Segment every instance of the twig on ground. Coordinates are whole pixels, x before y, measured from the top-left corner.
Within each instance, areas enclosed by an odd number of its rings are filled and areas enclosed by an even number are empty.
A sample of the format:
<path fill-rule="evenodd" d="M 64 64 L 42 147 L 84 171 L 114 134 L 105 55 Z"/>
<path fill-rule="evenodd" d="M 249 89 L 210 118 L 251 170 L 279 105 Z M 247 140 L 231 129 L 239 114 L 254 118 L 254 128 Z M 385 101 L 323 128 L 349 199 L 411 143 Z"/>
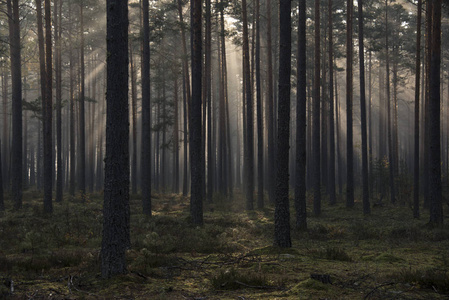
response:
<path fill-rule="evenodd" d="M 396 283 L 392 282 L 388 282 L 388 283 L 381 284 L 377 286 L 373 289 L 367 294 L 365 295 L 364 299 L 366 299 L 371 295 L 377 290 L 382 287 L 389 286 L 389 285 L 393 285 Z"/>

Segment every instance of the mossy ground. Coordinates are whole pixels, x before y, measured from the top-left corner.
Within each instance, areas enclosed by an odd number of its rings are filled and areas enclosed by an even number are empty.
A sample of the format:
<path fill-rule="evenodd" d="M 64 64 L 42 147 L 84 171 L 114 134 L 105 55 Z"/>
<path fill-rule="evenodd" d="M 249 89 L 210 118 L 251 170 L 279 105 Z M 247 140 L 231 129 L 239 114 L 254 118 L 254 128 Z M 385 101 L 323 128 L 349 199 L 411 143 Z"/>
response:
<path fill-rule="evenodd" d="M 141 215 L 140 196 L 131 196 L 131 230 L 132 248 L 127 252 L 129 273 L 107 280 L 100 278 L 99 252 L 102 226 L 102 194 L 91 194 L 84 204 L 77 198 L 66 197 L 62 203 L 54 203 L 54 214 L 49 216 L 42 213 L 42 195 L 36 191 L 25 191 L 23 210 L 15 212 L 7 200 L 7 210 L 0 217 L 0 298 L 25 299 L 338 299 L 447 299 L 449 295 L 449 227 L 433 228 L 426 226 L 428 216 L 424 210 L 421 220 L 413 219 L 411 209 L 405 206 L 386 206 L 373 208 L 371 216 L 362 216 L 361 203 L 357 202 L 354 209 L 346 209 L 342 201 L 331 207 L 323 200 L 323 214 L 319 217 L 309 216 L 307 232 L 292 231 L 293 248 L 283 249 L 272 246 L 274 208 L 269 205 L 264 210 L 246 211 L 243 197 L 237 193 L 232 200 L 215 197 L 215 204 L 204 204 L 204 226 L 196 227 L 189 223 L 189 200 L 179 195 L 154 195 L 153 204 L 154 213 L 151 219 Z M 329 278 L 332 283 L 324 283 L 311 278 L 312 274 Z M 15 290 L 11 295 L 11 280 Z"/>

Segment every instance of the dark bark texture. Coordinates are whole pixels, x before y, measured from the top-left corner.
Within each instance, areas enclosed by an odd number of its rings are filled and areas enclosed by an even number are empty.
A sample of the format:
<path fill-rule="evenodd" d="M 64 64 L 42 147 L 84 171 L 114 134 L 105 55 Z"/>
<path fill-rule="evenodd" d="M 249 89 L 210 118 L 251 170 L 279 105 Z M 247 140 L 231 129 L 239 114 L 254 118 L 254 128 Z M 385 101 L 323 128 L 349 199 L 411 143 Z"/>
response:
<path fill-rule="evenodd" d="M 191 42 L 192 64 L 192 101 L 190 109 L 190 121 L 189 125 L 190 139 L 191 184 L 190 214 L 192 223 L 200 225 L 203 223 L 203 211 L 202 206 L 203 202 L 202 173 L 203 167 L 202 158 L 202 126 L 201 122 L 202 86 L 202 22 L 202 11 L 201 0 L 191 0 Z"/>
<path fill-rule="evenodd" d="M 101 253 L 101 274 L 105 278 L 126 272 L 126 262 L 125 251 L 129 244 L 129 178 L 130 174 L 129 159 L 129 125 L 128 78 L 128 1 L 114 0 L 107 0 L 107 91 L 106 95 L 107 105 L 105 169 L 103 235 Z"/>
<path fill-rule="evenodd" d="M 306 105 L 307 101 L 306 92 L 307 85 L 306 78 L 306 0 L 300 0 L 299 6 L 298 33 L 298 41 L 297 68 L 298 72 L 297 79 L 297 93 L 296 122 L 296 161 L 295 196 L 296 222 L 296 227 L 301 230 L 307 230 L 306 193 L 306 120 Z"/>
<path fill-rule="evenodd" d="M 279 82 L 279 96 L 278 119 L 277 160 L 275 200 L 275 245 L 281 247 L 291 247 L 290 226 L 289 195 L 289 150 L 290 108 L 290 88 L 291 66 L 291 0 L 281 0 L 279 8 L 280 26 L 280 39 Z"/>

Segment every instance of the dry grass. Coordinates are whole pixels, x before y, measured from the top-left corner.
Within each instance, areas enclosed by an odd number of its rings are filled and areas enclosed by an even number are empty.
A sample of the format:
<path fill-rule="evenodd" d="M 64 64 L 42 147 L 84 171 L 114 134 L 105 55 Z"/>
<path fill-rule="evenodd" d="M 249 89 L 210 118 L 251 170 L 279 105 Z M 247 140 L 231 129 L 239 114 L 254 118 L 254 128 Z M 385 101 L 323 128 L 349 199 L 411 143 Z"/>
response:
<path fill-rule="evenodd" d="M 307 232 L 292 232 L 293 248 L 283 249 L 272 247 L 274 207 L 246 212 L 243 196 L 237 193 L 232 200 L 216 197 L 214 204 L 205 204 L 205 224 L 201 228 L 189 224 L 188 200 L 178 195 L 154 195 L 154 217 L 146 218 L 140 212 L 140 199 L 136 196 L 131 199 L 132 216 L 131 221 L 132 249 L 128 251 L 128 274 L 108 280 L 100 279 L 99 255 L 102 221 L 102 195 L 91 195 L 85 204 L 68 197 L 60 204 L 55 202 L 55 212 L 51 217 L 42 214 L 42 196 L 35 191 L 26 191 L 24 201 L 24 208 L 16 213 L 9 208 L 0 218 L 0 298 L 8 296 L 14 299 L 109 299 L 115 297 L 119 299 L 238 299 L 317 299 L 321 298 L 338 299 L 443 299 L 449 297 L 447 286 L 449 263 L 449 227 L 434 229 L 426 227 L 426 212 L 421 220 L 412 219 L 411 209 L 401 206 L 388 206 L 374 208 L 371 216 L 363 217 L 360 203 L 356 202 L 355 209 L 347 210 L 342 203 L 331 207 L 324 203 L 322 217 L 309 217 Z M 321 282 L 315 278 L 329 278 L 331 282 Z M 15 293 L 10 294 L 12 280 Z"/>

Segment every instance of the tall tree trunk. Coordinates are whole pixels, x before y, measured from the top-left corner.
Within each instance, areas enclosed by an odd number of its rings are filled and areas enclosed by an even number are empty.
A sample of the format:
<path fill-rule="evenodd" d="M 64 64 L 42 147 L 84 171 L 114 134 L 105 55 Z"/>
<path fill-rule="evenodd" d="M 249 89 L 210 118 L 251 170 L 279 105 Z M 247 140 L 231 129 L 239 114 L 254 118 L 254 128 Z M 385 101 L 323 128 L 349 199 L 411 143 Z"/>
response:
<path fill-rule="evenodd" d="M 429 109 L 429 193 L 430 219 L 429 223 L 438 226 L 443 224 L 442 190 L 441 183 L 441 159 L 440 136 L 440 77 L 441 55 L 441 10 L 442 4 L 441 0 L 432 0 L 432 25 L 431 46 L 430 50 L 431 54 L 431 60 L 429 82 L 430 86 Z"/>
<path fill-rule="evenodd" d="M 267 141 L 268 151 L 268 164 L 267 166 L 268 174 L 275 174 L 275 156 L 274 151 L 275 145 L 274 124 L 275 120 L 274 113 L 273 85 L 273 76 L 272 49 L 272 39 L 271 6 L 271 0 L 266 0 L 267 28 L 267 77 L 267 112 L 268 116 L 267 121 L 268 137 Z M 270 203 L 275 203 L 275 187 L 273 178 L 267 180 L 268 185 L 267 189 Z"/>
<path fill-rule="evenodd" d="M 358 0 L 358 15 L 359 37 L 359 54 L 360 68 L 359 72 L 360 76 L 360 95 L 361 117 L 362 153 L 362 183 L 363 193 L 362 197 L 363 207 L 363 212 L 365 215 L 370 214 L 369 189 L 368 182 L 368 156 L 367 135 L 366 104 L 365 81 L 365 74 L 364 51 L 364 31 L 363 24 L 364 20 L 363 13 L 363 0 Z"/>
<path fill-rule="evenodd" d="M 174 116 L 175 116 L 173 132 L 173 162 L 174 166 L 173 169 L 174 173 L 173 190 L 174 193 L 179 193 L 179 120 L 179 116 L 178 101 L 179 103 L 178 94 L 178 77 L 179 76 L 175 75 L 174 84 L 173 91 L 174 89 Z"/>
<path fill-rule="evenodd" d="M 22 99 L 21 56 L 20 33 L 19 6 L 18 0 L 7 0 L 9 19 L 10 53 L 12 92 L 12 144 L 11 153 L 12 157 L 11 166 L 11 170 L 12 186 L 11 184 L 12 199 L 16 210 L 22 208 L 22 124 Z"/>
<path fill-rule="evenodd" d="M 353 0 L 347 0 L 347 18 L 346 23 L 347 25 L 346 40 L 346 92 L 347 132 L 347 152 L 346 150 L 347 158 L 347 177 L 346 200 L 346 207 L 354 207 L 354 178 L 353 155 L 353 107 L 353 43 L 352 35 L 353 31 Z"/>
<path fill-rule="evenodd" d="M 343 167 L 341 149 L 341 134 L 340 117 L 340 113 L 341 107 L 338 96 L 338 92 L 337 73 L 335 73 L 335 88 L 334 86 L 335 92 L 335 99 L 336 107 L 335 111 L 336 117 L 336 149 L 338 172 L 338 194 L 342 196 L 343 188 L 343 173 L 342 171 Z M 334 57 L 334 61 L 335 63 L 335 59 Z"/>
<path fill-rule="evenodd" d="M 253 210 L 254 177 L 254 159 L 253 118 L 253 109 L 252 90 L 250 74 L 249 48 L 248 37 L 247 7 L 246 0 L 242 0 L 243 37 L 243 46 L 244 68 L 246 99 L 246 127 L 247 131 L 246 142 L 245 162 L 246 172 L 246 206 L 247 210 Z"/>
<path fill-rule="evenodd" d="M 137 101 L 136 72 L 136 68 L 134 63 L 133 54 L 133 47 L 130 42 L 129 50 L 130 64 L 131 86 L 131 99 L 132 131 L 132 147 L 131 170 L 131 178 L 132 188 L 131 190 L 132 194 L 137 194 L 137 105 Z"/>
<path fill-rule="evenodd" d="M 52 213 L 53 209 L 52 202 L 52 175 L 53 171 L 52 144 L 52 62 L 51 23 L 51 17 L 50 13 L 51 9 L 50 4 L 50 0 L 45 0 L 45 28 L 46 32 L 45 39 L 46 49 L 44 49 L 44 37 L 42 19 L 42 4 L 40 0 L 36 0 L 38 28 L 39 57 L 40 65 L 41 87 L 43 126 L 43 175 L 44 197 L 44 211 L 47 213 Z"/>
<path fill-rule="evenodd" d="M 191 97 L 190 88 L 190 82 L 188 61 L 187 52 L 186 40 L 185 35 L 185 25 L 183 20 L 182 5 L 182 1 L 178 0 L 178 7 L 179 19 L 181 30 L 181 35 L 183 54 L 182 53 L 183 71 L 183 76 L 184 118 L 184 166 L 183 189 L 183 195 L 187 197 L 188 189 L 188 150 L 187 143 L 189 142 L 188 131 L 188 122 L 190 114 L 190 102 Z"/>
<path fill-rule="evenodd" d="M 212 111 L 211 107 L 212 103 L 212 92 L 211 77 L 212 73 L 211 68 L 211 55 L 212 57 L 211 48 L 211 30 L 211 0 L 205 0 L 206 9 L 205 20 L 206 25 L 205 28 L 205 86 L 206 92 L 204 96 L 207 102 L 207 189 L 206 194 L 207 200 L 210 204 L 212 201 L 213 191 L 214 187 L 213 183 L 214 173 L 214 168 L 212 141 Z"/>
<path fill-rule="evenodd" d="M 70 140 L 70 175 L 69 193 L 72 197 L 75 195 L 76 175 L 76 158 L 75 127 L 76 122 L 75 117 L 75 112 L 74 89 L 74 83 L 75 79 L 74 74 L 74 65 L 73 50 L 72 33 L 72 14 L 71 10 L 72 6 L 71 3 L 68 3 L 69 7 L 69 13 L 68 11 L 69 21 L 69 32 L 68 36 L 69 44 L 69 60 L 70 68 L 69 66 L 70 80 L 70 87 L 69 91 L 70 103 Z"/>
<path fill-rule="evenodd" d="M 313 120 L 312 129 L 313 139 L 312 143 L 313 153 L 313 161 L 314 165 L 313 170 L 313 192 L 314 194 L 313 211 L 316 216 L 321 215 L 321 187 L 320 183 L 321 179 L 320 170 L 320 131 L 320 79 L 320 39 L 320 0 L 315 0 L 315 34 L 314 32 L 315 40 L 314 51 L 315 56 L 314 61 L 315 66 L 313 97 Z"/>
<path fill-rule="evenodd" d="M 9 114 L 8 109 L 8 78 L 5 65 L 2 69 L 2 89 L 3 123 L 3 146 L 2 150 L 3 158 L 3 163 L 2 161 L 3 168 L 2 170 L 4 178 L 3 177 L 3 182 L 5 189 L 9 189 L 9 163 L 10 165 L 9 159 L 9 123 L 8 118 Z"/>
<path fill-rule="evenodd" d="M 291 0 L 280 0 L 279 12 L 280 22 L 279 83 L 278 133 L 277 144 L 277 155 L 276 188 L 275 197 L 276 195 L 275 210 L 275 245 L 281 247 L 291 247 L 290 226 L 289 195 L 289 152 L 290 106 L 290 88 L 291 66 Z"/>
<path fill-rule="evenodd" d="M 61 202 L 63 197 L 63 173 L 64 171 L 62 157 L 63 148 L 62 141 L 62 72 L 62 67 L 61 44 L 62 16 L 59 12 L 59 19 L 58 16 L 58 11 L 60 12 L 62 5 L 62 0 L 58 0 L 60 1 L 55 1 L 54 7 L 55 47 L 55 72 L 56 80 L 55 78 L 56 92 L 56 112 L 57 148 L 57 162 L 56 195 L 56 202 Z"/>
<path fill-rule="evenodd" d="M 78 184 L 82 199 L 82 201 L 85 201 L 86 187 L 86 162 L 85 153 L 86 149 L 85 142 L 85 74 L 84 51 L 84 16 L 83 12 L 84 8 L 84 0 L 81 0 L 80 3 L 80 77 L 81 75 L 80 84 L 79 109 L 79 161 L 79 182 Z"/>
<path fill-rule="evenodd" d="M 5 210 L 4 203 L 4 195 L 3 186 L 2 165 L 1 140 L 0 138 L 0 212 L 2 212 Z"/>
<path fill-rule="evenodd" d="M 306 126 L 307 118 L 306 109 L 307 99 L 306 90 L 307 86 L 306 77 L 306 0 L 301 0 L 299 4 L 298 27 L 298 41 L 297 64 L 297 96 L 296 119 L 296 164 L 295 197 L 296 221 L 296 225 L 297 229 L 303 230 L 307 229 L 306 191 L 306 146 Z"/>
<path fill-rule="evenodd" d="M 329 187 L 329 201 L 331 205 L 336 204 L 335 174 L 335 138 L 334 131 L 335 133 L 334 120 L 334 66 L 333 43 L 333 0 L 328 0 L 328 4 L 329 40 L 329 153 L 330 151 L 329 160 L 329 177 L 328 181 Z"/>
<path fill-rule="evenodd" d="M 142 197 L 142 203 L 143 213 L 148 216 L 151 216 L 151 166 L 151 114 L 150 91 L 150 55 L 149 34 L 150 36 L 149 27 L 149 0 L 142 0 L 143 28 L 142 53 L 142 66 L 141 70 L 142 88 L 142 119 L 141 156 L 141 175 Z"/>
<path fill-rule="evenodd" d="M 103 238 L 101 252 L 101 274 L 105 278 L 126 272 L 126 249 L 130 246 L 129 219 L 129 129 L 128 78 L 128 1 L 107 0 L 107 100 L 106 145 L 105 170 Z"/>
<path fill-rule="evenodd" d="M 373 50 L 369 49 L 369 71 L 368 87 L 369 91 L 368 92 L 368 150 L 369 170 L 369 174 L 370 178 L 369 183 L 369 189 L 370 195 L 372 195 L 373 187 L 374 180 L 373 179 L 373 143 L 373 133 L 372 126 L 373 128 L 372 115 L 372 51 Z"/>
<path fill-rule="evenodd" d="M 203 164 L 201 135 L 202 135 L 201 113 L 202 95 L 202 11 L 201 0 L 191 0 L 191 51 L 192 55 L 191 59 L 192 65 L 192 101 L 190 109 L 190 122 L 189 126 L 190 138 L 190 151 L 191 173 L 191 188 L 190 211 L 191 219 L 193 224 L 201 225 L 203 222 L 202 194 L 203 190 L 202 170 Z"/>
<path fill-rule="evenodd" d="M 420 162 L 419 157 L 420 153 L 419 146 L 419 131 L 420 121 L 419 117 L 420 113 L 419 105 L 420 91 L 420 85 L 421 45 L 421 31 L 422 9 L 422 0 L 418 0 L 417 9 L 417 29 L 416 46 L 415 83 L 415 109 L 414 138 L 414 197 L 413 214 L 414 218 L 420 218 L 419 201 L 419 175 L 420 169 L 419 164 Z"/>
<path fill-rule="evenodd" d="M 258 204 L 258 208 L 264 208 L 264 166 L 263 162 L 264 156 L 263 126 L 262 107 L 261 88 L 260 59 L 260 5 L 259 0 L 256 0 L 256 43 L 255 48 L 256 80 L 256 92 L 257 114 L 257 121 L 258 149 L 257 153 L 258 157 L 258 198 L 257 202 Z"/>
<path fill-rule="evenodd" d="M 391 114 L 390 93 L 389 58 L 389 38 L 388 15 L 388 11 L 389 7 L 388 4 L 388 0 L 386 0 L 385 3 L 386 14 L 385 15 L 385 24 L 386 28 L 385 32 L 386 50 L 386 93 L 387 113 L 388 141 L 389 163 L 389 175 L 390 195 L 390 199 L 391 203 L 395 203 L 396 199 L 395 198 L 395 193 L 394 170 L 394 159 L 392 133 Z"/>

